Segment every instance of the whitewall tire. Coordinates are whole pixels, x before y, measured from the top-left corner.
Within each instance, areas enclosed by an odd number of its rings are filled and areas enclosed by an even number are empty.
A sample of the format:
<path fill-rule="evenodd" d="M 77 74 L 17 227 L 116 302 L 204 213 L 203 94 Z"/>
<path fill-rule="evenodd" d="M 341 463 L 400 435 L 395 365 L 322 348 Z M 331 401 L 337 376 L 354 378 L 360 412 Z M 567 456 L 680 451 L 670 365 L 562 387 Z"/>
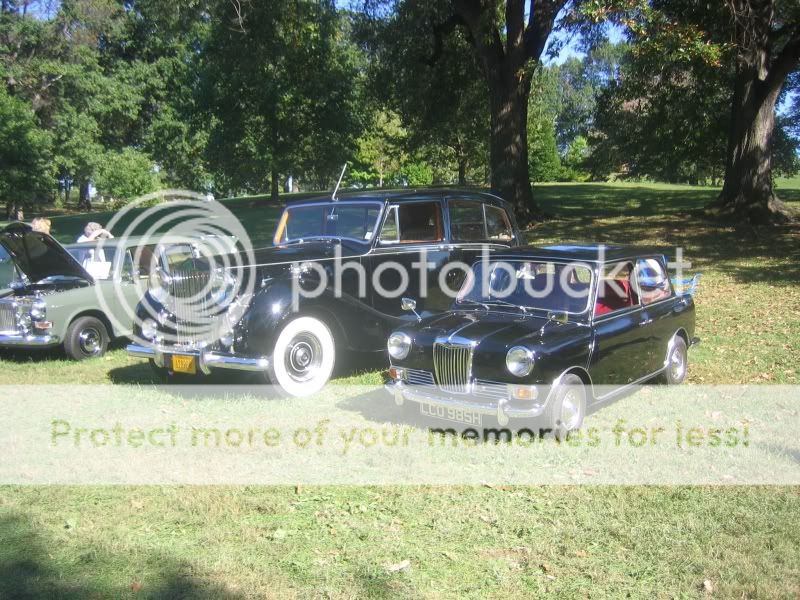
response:
<path fill-rule="evenodd" d="M 270 365 L 270 377 L 273 383 L 279 386 L 285 394 L 298 397 L 312 394 L 321 390 L 330 379 L 335 363 L 335 343 L 329 327 L 322 321 L 316 318 L 306 316 L 294 319 L 284 326 L 277 339 Z"/>

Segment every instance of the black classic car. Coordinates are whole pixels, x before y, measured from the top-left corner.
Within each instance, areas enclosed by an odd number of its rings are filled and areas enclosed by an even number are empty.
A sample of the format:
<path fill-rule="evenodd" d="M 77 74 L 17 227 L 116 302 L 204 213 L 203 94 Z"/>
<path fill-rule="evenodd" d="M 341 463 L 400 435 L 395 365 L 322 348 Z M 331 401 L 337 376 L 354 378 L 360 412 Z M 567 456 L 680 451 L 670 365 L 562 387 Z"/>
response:
<path fill-rule="evenodd" d="M 401 308 L 401 295 L 417 297 L 417 312 L 425 317 L 447 309 L 462 283 L 469 265 L 482 254 L 518 245 L 519 236 L 510 206 L 498 197 L 483 193 L 445 189 L 385 194 L 374 193 L 298 201 L 287 205 L 277 225 L 272 246 L 251 251 L 251 269 L 228 269 L 225 274 L 210 273 L 209 261 L 193 259 L 158 277 L 137 308 L 137 343 L 128 346 L 129 354 L 149 359 L 154 367 L 168 373 L 207 374 L 218 368 L 259 372 L 289 395 L 304 395 L 320 389 L 330 378 L 338 353 L 352 349 L 382 352 L 389 333 L 414 317 Z M 197 335 L 189 326 L 199 318 L 180 298 L 200 293 L 212 277 L 237 279 L 242 292 L 232 297 L 203 298 L 202 309 L 213 303 L 216 326 Z M 249 276 L 251 285 L 242 284 Z"/>
<path fill-rule="evenodd" d="M 494 415 L 502 426 L 512 418 L 538 418 L 546 429 L 564 432 L 580 428 L 589 405 L 607 400 L 630 386 L 658 376 L 672 384 L 682 383 L 687 371 L 687 348 L 696 343 L 693 296 L 674 291 L 663 256 L 633 248 L 594 245 L 523 247 L 492 255 L 491 260 L 476 262 L 449 312 L 400 327 L 387 339 L 391 365 L 387 387 L 399 405 L 411 406 L 423 415 L 480 426 L 484 415 Z M 415 299 L 404 298 L 404 307 L 413 312 Z"/>

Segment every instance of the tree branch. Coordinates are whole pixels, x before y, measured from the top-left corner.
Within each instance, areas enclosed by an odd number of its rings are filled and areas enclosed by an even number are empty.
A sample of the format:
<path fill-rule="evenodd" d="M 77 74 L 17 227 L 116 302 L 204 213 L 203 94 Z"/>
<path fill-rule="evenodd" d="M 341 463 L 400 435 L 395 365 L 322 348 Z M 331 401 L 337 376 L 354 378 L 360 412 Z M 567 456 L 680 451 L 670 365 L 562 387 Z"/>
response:
<path fill-rule="evenodd" d="M 434 37 L 434 50 L 432 55 L 423 61 L 429 66 L 434 65 L 442 55 L 443 49 L 443 43 L 444 37 L 451 34 L 459 25 L 466 26 L 464 19 L 459 14 L 453 14 L 448 19 L 441 23 L 433 23 L 432 26 Z M 475 45 L 474 39 L 467 28 L 467 38 L 470 44 Z"/>
<path fill-rule="evenodd" d="M 530 0 L 530 8 L 529 21 L 524 34 L 525 55 L 530 59 L 539 60 L 554 26 L 555 19 L 558 13 L 568 0 Z"/>
<path fill-rule="evenodd" d="M 800 28 L 795 28 L 793 35 L 787 42 L 771 63 L 765 83 L 768 90 L 774 90 L 782 86 L 785 80 L 788 76 L 800 63 Z"/>

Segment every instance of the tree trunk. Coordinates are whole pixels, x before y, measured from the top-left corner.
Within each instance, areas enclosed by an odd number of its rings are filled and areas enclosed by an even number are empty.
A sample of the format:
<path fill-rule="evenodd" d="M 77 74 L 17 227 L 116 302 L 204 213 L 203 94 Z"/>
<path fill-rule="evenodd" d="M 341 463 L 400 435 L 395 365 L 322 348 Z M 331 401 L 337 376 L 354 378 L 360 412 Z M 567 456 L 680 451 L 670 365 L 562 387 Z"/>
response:
<path fill-rule="evenodd" d="M 466 178 L 467 158 L 462 156 L 458 160 L 458 186 L 466 186 Z"/>
<path fill-rule="evenodd" d="M 279 203 L 279 188 L 280 186 L 279 175 L 276 168 L 273 168 L 271 172 L 270 193 L 270 198 L 271 202 L 275 203 Z"/>
<path fill-rule="evenodd" d="M 722 213 L 755 223 L 769 222 L 782 213 L 782 209 L 773 192 L 771 166 L 771 146 L 775 123 L 775 106 L 778 93 L 760 94 L 751 92 L 740 95 L 739 88 L 754 88 L 758 82 L 737 82 L 728 145 L 724 183 L 716 207 Z"/>
<path fill-rule="evenodd" d="M 528 167 L 527 117 L 530 86 L 530 78 L 526 75 L 509 74 L 507 67 L 490 75 L 491 138 L 490 143 L 491 188 L 502 197 L 513 204 L 517 218 L 521 227 L 525 227 L 537 218 L 539 211 L 533 196 Z"/>
<path fill-rule="evenodd" d="M 92 207 L 90 198 L 89 193 L 89 185 L 90 185 L 88 180 L 81 180 L 79 186 L 79 195 L 78 208 L 85 208 L 86 211 L 91 211 Z"/>
<path fill-rule="evenodd" d="M 753 223 L 785 221 L 790 213 L 774 194 L 772 183 L 771 159 L 772 143 L 775 125 L 775 106 L 787 76 L 797 65 L 800 58 L 800 36 L 794 35 L 778 50 L 774 46 L 782 38 L 773 31 L 775 15 L 775 4 L 773 0 L 732 0 L 729 5 L 737 16 L 735 28 L 737 48 L 735 77 L 723 188 L 718 198 L 709 208 L 716 213 Z"/>

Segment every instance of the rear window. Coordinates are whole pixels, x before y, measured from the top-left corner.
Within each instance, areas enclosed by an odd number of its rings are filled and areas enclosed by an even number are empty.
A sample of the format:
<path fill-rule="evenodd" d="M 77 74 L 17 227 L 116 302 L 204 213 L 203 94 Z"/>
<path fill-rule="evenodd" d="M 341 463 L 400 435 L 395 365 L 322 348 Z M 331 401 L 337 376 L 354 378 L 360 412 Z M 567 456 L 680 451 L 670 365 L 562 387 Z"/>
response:
<path fill-rule="evenodd" d="M 510 220 L 504 209 L 477 201 L 469 200 L 451 200 L 449 203 L 452 239 L 458 241 L 477 241 L 488 240 L 509 241 L 513 239 L 513 232 Z"/>

